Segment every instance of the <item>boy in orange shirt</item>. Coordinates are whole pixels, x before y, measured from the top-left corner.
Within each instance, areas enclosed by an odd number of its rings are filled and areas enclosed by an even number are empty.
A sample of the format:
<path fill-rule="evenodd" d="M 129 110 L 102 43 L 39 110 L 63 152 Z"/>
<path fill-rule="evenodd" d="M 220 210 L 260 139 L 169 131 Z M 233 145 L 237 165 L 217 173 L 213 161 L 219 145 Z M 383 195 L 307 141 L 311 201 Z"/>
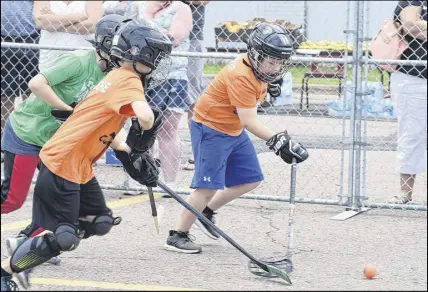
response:
<path fill-rule="evenodd" d="M 14 252 L 11 257 L 2 262 L 2 284 L 9 280 L 12 273 L 17 273 L 33 268 L 62 253 L 76 249 L 81 239 L 96 235 L 101 236 L 107 234 L 113 226 L 120 224 L 121 218 L 112 216 L 111 210 L 107 207 L 102 191 L 94 174 L 92 165 L 111 146 L 118 153 L 125 168 L 133 178 L 143 184 L 154 184 L 157 180 L 158 172 L 152 157 L 148 153 L 138 153 L 133 150 L 133 144 L 120 143 L 120 138 L 115 139 L 127 118 L 136 116 L 141 127 L 151 147 L 154 142 L 153 137 L 147 137 L 146 133 L 155 132 L 153 128 L 155 117 L 144 96 L 144 90 L 162 81 L 160 77 L 166 78 L 168 59 L 173 47 L 167 36 L 140 20 L 133 20 L 124 24 L 115 34 L 110 55 L 119 68 L 114 70 L 98 83 L 85 99 L 78 104 L 73 113 L 43 147 L 40 153 L 41 165 L 34 192 L 32 222 L 47 231 L 39 236 L 27 239 Z"/>
<path fill-rule="evenodd" d="M 268 84 L 280 79 L 285 73 L 291 56 L 293 52 L 292 43 L 287 33 L 282 27 L 265 23 L 257 24 L 249 37 L 248 46 L 248 53 L 239 56 L 227 66 L 220 71 L 200 98 L 195 107 L 194 116 L 190 126 L 192 146 L 194 155 L 195 171 L 191 185 L 196 190 L 187 198 L 187 202 L 214 223 L 214 212 L 229 202 L 254 189 L 261 183 L 263 177 L 254 147 L 245 129 L 267 142 L 267 146 L 283 159 L 287 163 L 291 163 L 292 158 L 296 158 L 297 162 L 301 162 L 309 158 L 306 150 L 301 144 L 294 142 L 286 132 L 276 133 L 264 126 L 257 118 L 257 104 L 262 102 L 266 94 Z M 189 253 L 201 253 L 201 247 L 193 242 L 189 235 L 189 230 L 194 222 L 212 239 L 218 239 L 219 235 L 207 225 L 196 219 L 194 215 L 183 207 L 175 230 L 170 230 L 164 249 L 178 252 Z"/>

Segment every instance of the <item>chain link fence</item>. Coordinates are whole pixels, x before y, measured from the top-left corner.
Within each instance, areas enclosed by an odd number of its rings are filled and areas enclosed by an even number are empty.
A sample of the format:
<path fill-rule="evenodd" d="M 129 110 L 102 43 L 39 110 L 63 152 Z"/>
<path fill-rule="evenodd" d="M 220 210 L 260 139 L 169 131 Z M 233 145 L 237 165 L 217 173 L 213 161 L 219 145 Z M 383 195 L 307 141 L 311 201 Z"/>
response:
<path fill-rule="evenodd" d="M 397 110 L 394 98 L 394 74 L 384 70 L 379 65 L 401 63 L 395 60 L 372 60 L 370 49 L 370 41 L 380 27 L 383 20 L 393 16 L 398 2 L 385 2 L 381 13 L 376 13 L 379 4 L 366 1 L 327 1 L 322 5 L 309 1 L 252 1 L 244 3 L 239 1 L 212 1 L 207 4 L 192 5 L 179 15 L 181 23 L 192 20 L 192 27 L 187 27 L 189 37 L 182 38 L 173 51 L 173 61 L 167 83 L 147 93 L 154 105 L 167 113 L 167 120 L 158 138 L 155 154 L 160 160 L 163 179 L 180 193 L 187 194 L 193 173 L 190 136 L 187 124 L 192 111 L 193 104 L 219 71 L 238 54 L 245 53 L 248 37 L 257 21 L 268 21 L 282 26 L 291 34 L 296 52 L 288 72 L 281 81 L 282 95 L 274 99 L 268 94 L 258 110 L 260 120 L 275 131 L 287 130 L 293 138 L 305 145 L 310 153 L 310 159 L 299 166 L 297 202 L 321 204 L 340 205 L 356 210 L 362 207 L 426 210 L 426 167 L 417 175 L 411 203 L 391 202 L 391 197 L 403 198 L 400 183 L 400 171 L 396 169 L 396 159 L 406 154 L 400 150 L 400 124 L 397 120 Z M 162 8 L 157 1 L 94 1 L 87 2 L 75 1 L 67 5 L 61 1 L 41 2 L 28 10 L 22 3 L 31 1 L 2 1 L 2 126 L 8 115 L 18 103 L 28 95 L 28 81 L 55 61 L 54 55 L 77 49 L 91 49 L 86 39 L 92 37 L 93 25 L 103 15 L 112 13 L 151 19 L 167 32 L 173 31 L 174 19 L 183 2 L 177 0 Z M 264 182 L 252 193 L 243 198 L 288 201 L 289 170 L 280 159 L 268 150 L 264 142 L 252 136 L 265 178 Z M 96 165 L 97 176 L 105 189 L 136 191 L 145 189 L 132 182 L 117 164 L 109 150 L 103 160 Z M 426 112 L 425 123 L 416 136 L 425 140 L 409 141 L 418 150 L 411 155 L 414 160 L 426 162 Z M 413 99 L 418 101 L 417 108 L 426 107 L 426 72 L 425 79 L 414 76 L 416 81 L 425 80 L 424 99 L 420 90 L 424 89 L 411 83 L 405 86 L 415 89 Z M 405 61 L 426 69 L 426 40 L 424 55 Z M 36 26 L 35 32 L 24 34 L 31 29 L 24 28 L 32 17 Z M 420 126 L 424 120 L 420 115 Z"/>
<path fill-rule="evenodd" d="M 360 105 L 361 124 L 357 134 L 361 142 L 360 155 L 357 161 L 356 170 L 360 171 L 361 188 L 356 190 L 363 200 L 363 204 L 375 207 L 392 207 L 398 204 L 407 204 L 408 208 L 427 205 L 426 147 L 427 127 L 427 85 L 426 80 L 427 76 L 426 9 L 426 1 L 421 1 L 412 5 L 409 1 L 401 1 L 396 4 L 388 19 L 394 20 L 398 33 L 397 37 L 407 48 L 400 57 L 403 61 L 399 64 L 387 61 L 383 64 L 371 62 L 370 54 L 364 54 L 360 65 L 363 84 Z M 359 25 L 362 45 L 369 46 L 368 42 L 374 37 L 368 31 L 371 19 L 367 16 L 371 14 L 369 2 L 361 3 Z M 396 70 L 392 73 L 385 70 L 383 76 L 374 76 L 370 69 L 374 67 L 390 68 L 396 66 Z M 377 37 L 383 37 L 387 29 L 385 25 L 387 19 L 376 19 L 375 25 L 383 29 Z M 370 80 L 384 85 L 378 89 L 370 89 Z M 369 91 L 376 92 L 373 98 L 367 95 Z"/>

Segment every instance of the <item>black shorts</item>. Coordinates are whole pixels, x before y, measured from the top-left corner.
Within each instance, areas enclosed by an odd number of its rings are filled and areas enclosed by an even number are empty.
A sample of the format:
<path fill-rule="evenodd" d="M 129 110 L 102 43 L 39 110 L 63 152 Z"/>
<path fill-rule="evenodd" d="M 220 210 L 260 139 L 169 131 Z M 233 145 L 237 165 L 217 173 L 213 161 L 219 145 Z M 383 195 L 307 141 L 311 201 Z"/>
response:
<path fill-rule="evenodd" d="M 77 184 L 64 179 L 53 173 L 42 163 L 40 163 L 40 169 L 35 187 L 33 201 L 32 223 L 46 230 L 54 231 L 57 225 L 61 223 L 67 223 L 75 225 L 78 229 L 79 225 L 78 217 L 106 214 L 110 211 L 106 205 L 104 196 L 97 180 L 95 177 L 85 184 Z"/>

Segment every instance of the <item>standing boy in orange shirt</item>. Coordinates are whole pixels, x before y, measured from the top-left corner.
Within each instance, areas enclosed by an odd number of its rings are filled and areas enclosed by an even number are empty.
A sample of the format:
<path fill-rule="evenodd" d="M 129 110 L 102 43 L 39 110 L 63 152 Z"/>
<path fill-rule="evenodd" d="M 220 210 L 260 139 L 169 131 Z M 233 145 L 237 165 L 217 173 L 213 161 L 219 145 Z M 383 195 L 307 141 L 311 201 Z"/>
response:
<path fill-rule="evenodd" d="M 245 129 L 267 142 L 267 146 L 289 164 L 295 157 L 299 163 L 308 158 L 308 153 L 302 145 L 292 140 L 286 132 L 276 133 L 264 126 L 257 118 L 257 105 L 265 98 L 268 83 L 274 82 L 282 77 L 285 73 L 293 50 L 290 38 L 282 27 L 265 23 L 257 24 L 249 37 L 248 48 L 248 53 L 241 55 L 220 71 L 200 98 L 196 105 L 193 119 L 190 126 L 192 146 L 194 155 L 195 171 L 191 186 L 195 191 L 188 197 L 187 202 L 214 223 L 214 211 L 242 195 L 256 188 L 263 181 L 263 176 L 254 147 Z M 201 253 L 201 247 L 193 242 L 189 235 L 189 231 L 196 218 L 188 209 L 182 208 L 176 229 L 170 231 L 164 249 L 186 253 Z M 199 227 L 212 239 L 218 239 L 219 235 L 201 221 L 195 220 Z"/>

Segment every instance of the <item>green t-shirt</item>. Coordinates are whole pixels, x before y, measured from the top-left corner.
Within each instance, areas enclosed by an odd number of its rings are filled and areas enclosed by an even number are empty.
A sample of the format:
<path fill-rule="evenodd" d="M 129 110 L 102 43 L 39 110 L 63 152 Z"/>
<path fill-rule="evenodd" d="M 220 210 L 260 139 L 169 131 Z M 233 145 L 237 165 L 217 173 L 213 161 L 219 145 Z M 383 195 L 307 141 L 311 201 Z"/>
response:
<path fill-rule="evenodd" d="M 89 92 L 106 74 L 101 71 L 96 60 L 95 51 L 83 51 L 72 53 L 67 53 L 59 57 L 54 64 L 45 71 L 41 72 L 47 80 L 50 86 L 57 96 L 68 105 L 74 102 L 78 102 L 87 96 Z M 62 124 L 51 115 L 52 107 L 41 100 L 32 93 L 29 97 L 20 104 L 12 113 L 9 118 L 13 129 L 17 136 L 25 142 L 34 145 L 42 147 L 54 134 Z"/>

